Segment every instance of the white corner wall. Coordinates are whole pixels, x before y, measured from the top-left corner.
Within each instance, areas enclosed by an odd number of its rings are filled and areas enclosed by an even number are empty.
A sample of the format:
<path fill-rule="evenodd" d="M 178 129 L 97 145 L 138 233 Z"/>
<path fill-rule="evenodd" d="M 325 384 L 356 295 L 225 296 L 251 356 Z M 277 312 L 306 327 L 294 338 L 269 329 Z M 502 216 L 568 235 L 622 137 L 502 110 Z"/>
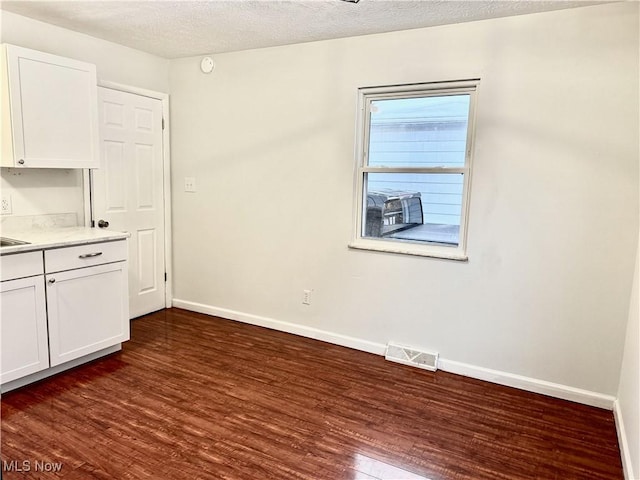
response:
<path fill-rule="evenodd" d="M 0 11 L 0 41 L 24 47 L 92 63 L 96 65 L 99 80 L 106 80 L 162 92 L 168 92 L 168 60 L 86 35 L 31 19 L 5 11 Z M 70 169 L 23 169 L 19 170 L 2 168 L 0 175 L 0 189 L 4 195 L 11 195 L 14 216 L 59 213 L 76 213 L 78 220 L 82 223 L 84 212 L 84 203 L 81 171 Z"/>
<path fill-rule="evenodd" d="M 390 340 L 436 351 L 451 365 L 468 366 L 540 380 L 542 384 L 601 394 L 612 400 L 618 389 L 638 231 L 638 4 L 617 3 L 541 14 L 217 55 L 214 74 L 200 74 L 198 57 L 170 62 L 175 296 L 179 305 L 327 338 L 327 334 L 374 351 Z M 468 263 L 349 250 L 353 219 L 355 107 L 357 87 L 472 78 L 481 77 L 470 210 Z M 198 193 L 185 193 L 181 187 L 186 176 L 196 177 Z M 301 305 L 303 289 L 313 289 L 311 306 Z"/>
<path fill-rule="evenodd" d="M 634 278 L 629 307 L 629 313 L 621 372 L 615 412 L 618 434 L 626 480 L 632 480 L 640 478 L 640 285 L 639 281 L 640 261 L 640 237 L 638 243 L 639 247 L 636 257 Z"/>

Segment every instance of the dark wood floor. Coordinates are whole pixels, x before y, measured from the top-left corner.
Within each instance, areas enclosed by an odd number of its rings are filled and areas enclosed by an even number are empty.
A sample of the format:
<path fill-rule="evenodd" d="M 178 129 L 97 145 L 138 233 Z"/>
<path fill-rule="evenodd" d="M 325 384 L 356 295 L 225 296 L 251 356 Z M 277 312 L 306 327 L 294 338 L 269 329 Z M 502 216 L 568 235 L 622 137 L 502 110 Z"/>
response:
<path fill-rule="evenodd" d="M 606 411 L 441 372 L 432 373 L 387 362 L 381 357 L 295 336 L 172 308 L 133 321 L 131 339 L 120 353 L 2 396 L 2 461 L 30 461 L 31 472 L 3 472 L 5 480 L 32 478 L 99 479 L 310 479 L 314 480 L 373 479 L 560 479 L 623 479 L 612 412 Z M 62 470 L 58 474 L 35 472 L 35 462 L 61 462 Z"/>

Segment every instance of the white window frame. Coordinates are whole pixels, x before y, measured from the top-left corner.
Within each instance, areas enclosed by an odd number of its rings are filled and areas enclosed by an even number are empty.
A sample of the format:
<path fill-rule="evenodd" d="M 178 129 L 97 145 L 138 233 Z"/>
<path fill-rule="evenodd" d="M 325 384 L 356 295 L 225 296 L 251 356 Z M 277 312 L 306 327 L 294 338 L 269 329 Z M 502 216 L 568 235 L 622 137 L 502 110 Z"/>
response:
<path fill-rule="evenodd" d="M 358 104 L 357 123 L 354 213 L 355 227 L 352 240 L 349 244 L 350 248 L 466 261 L 468 258 L 466 250 L 467 242 L 467 230 L 471 181 L 473 144 L 474 144 L 476 98 L 479 85 L 479 79 L 461 81 L 360 88 L 358 92 Z M 389 167 L 368 165 L 368 154 L 370 123 L 370 109 L 372 101 L 418 97 L 452 95 L 457 94 L 470 95 L 470 102 L 464 167 Z M 463 174 L 463 192 L 458 246 L 445 246 L 441 244 L 418 241 L 395 239 L 363 237 L 363 213 L 366 208 L 365 175 L 369 173 L 458 173 Z"/>

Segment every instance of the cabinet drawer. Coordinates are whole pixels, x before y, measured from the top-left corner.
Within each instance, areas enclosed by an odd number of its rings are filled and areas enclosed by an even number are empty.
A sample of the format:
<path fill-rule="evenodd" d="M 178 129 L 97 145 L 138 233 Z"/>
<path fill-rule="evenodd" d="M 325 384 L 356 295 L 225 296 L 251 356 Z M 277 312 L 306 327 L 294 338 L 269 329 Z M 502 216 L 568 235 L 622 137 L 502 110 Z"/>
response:
<path fill-rule="evenodd" d="M 118 240 L 120 241 L 96 243 L 72 247 L 68 247 L 50 250 L 45 251 L 45 272 L 50 273 L 103 264 L 108 263 L 125 260 L 127 259 L 127 245 L 126 240 Z"/>
<path fill-rule="evenodd" d="M 33 251 L 35 252 L 20 253 L 0 256 L 0 280 L 2 281 L 26 277 L 43 274 L 42 251 Z"/>

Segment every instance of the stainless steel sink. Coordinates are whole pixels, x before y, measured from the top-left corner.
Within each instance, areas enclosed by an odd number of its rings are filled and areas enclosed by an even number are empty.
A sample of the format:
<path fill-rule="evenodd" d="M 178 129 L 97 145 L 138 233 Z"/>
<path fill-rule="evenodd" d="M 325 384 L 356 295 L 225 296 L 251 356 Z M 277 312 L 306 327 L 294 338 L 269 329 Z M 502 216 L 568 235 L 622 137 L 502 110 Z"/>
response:
<path fill-rule="evenodd" d="M 6 237 L 0 237 L 0 247 L 14 246 L 21 245 L 29 244 L 29 242 L 13 239 Z"/>

